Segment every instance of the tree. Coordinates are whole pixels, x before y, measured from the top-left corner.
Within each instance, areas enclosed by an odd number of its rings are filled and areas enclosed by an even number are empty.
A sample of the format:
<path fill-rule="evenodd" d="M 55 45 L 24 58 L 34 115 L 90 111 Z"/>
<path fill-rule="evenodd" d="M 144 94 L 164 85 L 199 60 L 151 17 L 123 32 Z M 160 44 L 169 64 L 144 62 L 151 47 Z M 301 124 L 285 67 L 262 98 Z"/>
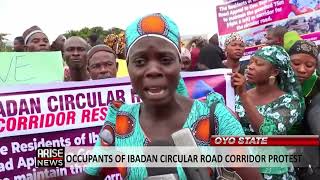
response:
<path fill-rule="evenodd" d="M 7 51 L 12 51 L 12 47 L 6 45 L 6 41 L 9 40 L 4 37 L 8 35 L 7 33 L 0 33 L 0 52 Z"/>
<path fill-rule="evenodd" d="M 8 35 L 9 34 L 4 33 L 0 33 L 0 43 L 1 47 L 4 43 L 4 41 L 8 40 L 4 37 Z"/>
<path fill-rule="evenodd" d="M 102 43 L 104 39 L 108 34 L 115 33 L 113 34 L 118 34 L 122 31 L 123 31 L 122 29 L 114 27 L 107 30 L 104 30 L 103 27 L 97 26 L 98 27 L 93 27 L 91 28 L 85 27 L 80 30 L 73 30 L 67 31 L 64 35 L 68 38 L 72 36 L 79 36 L 85 39 L 89 39 L 87 38 L 92 34 L 97 34 L 99 37 L 99 39 Z"/>

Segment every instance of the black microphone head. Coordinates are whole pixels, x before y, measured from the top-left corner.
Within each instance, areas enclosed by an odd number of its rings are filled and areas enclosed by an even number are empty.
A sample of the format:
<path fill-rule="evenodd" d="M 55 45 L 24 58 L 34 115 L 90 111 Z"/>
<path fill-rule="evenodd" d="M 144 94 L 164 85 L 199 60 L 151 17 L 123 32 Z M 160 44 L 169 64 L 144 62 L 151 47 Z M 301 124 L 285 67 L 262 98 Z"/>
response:
<path fill-rule="evenodd" d="M 175 146 L 175 145 L 172 138 L 170 136 L 169 139 L 165 140 L 154 140 L 148 143 L 147 146 Z"/>
<path fill-rule="evenodd" d="M 169 174 L 177 174 L 177 170 L 176 167 L 149 167 L 145 168 L 147 169 L 148 176 L 153 176 Z M 146 145 L 149 146 L 174 146 L 173 140 L 171 138 L 167 140 L 154 140 Z M 152 155 L 152 153 L 147 151 L 144 151 L 144 154 L 147 155 Z"/>
<path fill-rule="evenodd" d="M 168 167 L 164 168 L 160 167 L 147 167 L 147 170 L 148 176 L 155 176 L 169 174 L 177 174 L 177 170 L 176 167 Z"/>

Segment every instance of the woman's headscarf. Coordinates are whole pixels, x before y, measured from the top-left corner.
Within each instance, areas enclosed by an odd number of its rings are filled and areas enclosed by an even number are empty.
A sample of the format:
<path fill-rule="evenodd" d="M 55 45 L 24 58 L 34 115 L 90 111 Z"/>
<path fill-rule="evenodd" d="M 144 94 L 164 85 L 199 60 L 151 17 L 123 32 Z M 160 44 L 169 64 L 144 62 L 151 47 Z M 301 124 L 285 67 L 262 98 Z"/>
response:
<path fill-rule="evenodd" d="M 132 47 L 139 39 L 150 36 L 154 37 L 158 37 L 163 39 L 166 40 L 171 43 L 175 46 L 178 53 L 180 54 L 180 35 L 178 27 L 175 22 L 174 22 L 168 17 L 159 13 L 154 14 L 148 15 L 138 19 L 131 24 L 126 30 L 126 35 L 125 33 L 126 41 L 126 55 L 127 57 Z"/>
<path fill-rule="evenodd" d="M 291 47 L 289 50 L 289 55 L 302 54 L 307 54 L 311 56 L 315 59 L 317 65 L 318 50 L 317 46 L 314 42 L 305 40 L 297 40 Z M 302 84 L 302 89 L 304 97 L 307 97 L 311 93 L 313 89 L 316 84 L 317 79 L 318 81 L 318 76 L 315 72 L 309 79 L 305 80 Z"/>
<path fill-rule="evenodd" d="M 279 75 L 280 81 L 278 85 L 280 89 L 287 93 L 298 96 L 298 97 L 302 97 L 302 93 L 301 86 L 297 79 L 293 70 L 290 63 L 290 58 L 288 54 L 285 50 L 285 49 L 279 46 L 266 46 L 257 51 L 254 55 L 255 57 L 259 57 L 269 62 L 274 65 L 278 70 L 279 68 Z"/>
<path fill-rule="evenodd" d="M 114 34 L 109 34 L 109 36 L 108 34 L 104 40 L 105 45 L 109 46 L 111 48 L 116 52 L 116 47 L 118 40 L 118 36 Z"/>
<path fill-rule="evenodd" d="M 318 54 L 319 53 L 318 50 L 317 46 L 314 42 L 305 40 L 297 40 L 290 49 L 288 53 L 291 55 L 298 54 L 307 54 L 313 57 L 317 60 Z"/>
<path fill-rule="evenodd" d="M 226 38 L 224 45 L 224 47 L 227 47 L 231 42 L 236 41 L 238 41 L 236 40 L 240 41 L 244 43 L 244 39 L 237 33 L 232 33 L 231 35 Z"/>
<path fill-rule="evenodd" d="M 120 32 L 118 35 L 118 39 L 117 50 L 116 52 L 119 56 L 124 56 L 125 46 L 125 32 L 123 31 L 124 32 Z M 125 57 L 121 57 L 123 58 Z"/>
<path fill-rule="evenodd" d="M 126 40 L 126 58 L 128 62 L 128 55 L 131 49 L 135 44 L 139 40 L 145 37 L 157 37 L 163 39 L 172 44 L 173 44 L 176 49 L 178 54 L 180 54 L 180 35 L 178 27 L 175 22 L 174 22 L 168 17 L 159 13 L 151 14 L 138 19 L 128 26 L 126 30 L 125 36 Z M 188 96 L 188 92 L 182 78 L 180 78 L 177 88 L 177 93 L 184 96 Z"/>

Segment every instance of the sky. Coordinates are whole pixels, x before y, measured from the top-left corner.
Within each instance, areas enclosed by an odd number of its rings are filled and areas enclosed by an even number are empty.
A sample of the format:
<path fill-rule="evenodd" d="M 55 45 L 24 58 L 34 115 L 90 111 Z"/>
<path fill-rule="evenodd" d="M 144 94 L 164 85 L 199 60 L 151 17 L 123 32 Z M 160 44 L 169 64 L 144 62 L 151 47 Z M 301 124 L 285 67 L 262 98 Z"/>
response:
<path fill-rule="evenodd" d="M 217 32 L 216 17 L 215 7 L 220 0 L 77 0 L 0 0 L 0 16 L 1 18 L 0 33 L 10 33 L 7 37 L 11 42 L 17 36 L 22 35 L 23 31 L 34 25 L 38 25 L 47 35 L 51 42 L 59 35 L 71 30 L 79 30 L 84 27 L 102 26 L 105 30 L 113 27 L 119 27 L 125 29 L 131 22 L 140 17 L 147 14 L 158 12 L 162 13 L 172 18 L 178 25 L 181 35 L 213 34 Z"/>

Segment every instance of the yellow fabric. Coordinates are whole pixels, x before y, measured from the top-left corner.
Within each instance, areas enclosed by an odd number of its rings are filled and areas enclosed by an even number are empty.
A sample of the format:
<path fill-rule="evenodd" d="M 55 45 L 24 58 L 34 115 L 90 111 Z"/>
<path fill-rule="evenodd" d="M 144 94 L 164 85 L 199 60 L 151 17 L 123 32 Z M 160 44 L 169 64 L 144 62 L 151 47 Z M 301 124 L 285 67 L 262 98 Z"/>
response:
<path fill-rule="evenodd" d="M 118 64 L 118 68 L 117 77 L 123 77 L 128 76 L 128 73 L 126 60 L 121 59 L 117 59 Z"/>

